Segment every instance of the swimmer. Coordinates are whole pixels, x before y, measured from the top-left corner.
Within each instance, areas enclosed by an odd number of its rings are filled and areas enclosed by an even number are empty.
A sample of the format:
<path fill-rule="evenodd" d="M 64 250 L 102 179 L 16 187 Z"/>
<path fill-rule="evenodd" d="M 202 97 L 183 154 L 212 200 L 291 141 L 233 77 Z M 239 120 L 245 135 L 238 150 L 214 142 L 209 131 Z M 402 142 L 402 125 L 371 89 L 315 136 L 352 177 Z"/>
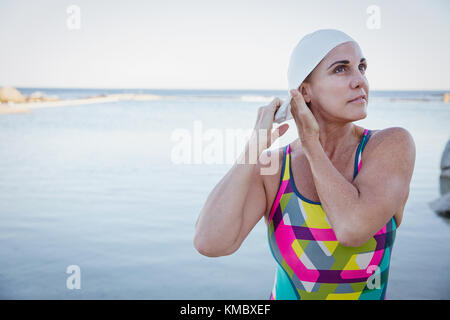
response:
<path fill-rule="evenodd" d="M 254 226 L 264 217 L 267 228 L 267 242 L 276 264 L 274 285 L 267 298 L 292 300 L 313 299 L 366 299 L 375 300 L 386 299 L 391 254 L 397 230 L 401 223 L 415 163 L 415 144 L 410 133 L 404 128 L 394 127 L 377 130 L 362 127 L 352 123 L 366 118 L 369 98 L 369 84 L 365 74 L 368 64 L 357 42 L 343 32 L 332 29 L 324 29 L 304 36 L 292 52 L 288 71 L 289 93 L 288 108 L 281 109 L 283 101 L 276 97 L 269 105 L 259 108 L 253 133 L 241 155 L 246 156 L 252 148 L 258 150 L 259 163 L 249 164 L 236 162 L 209 194 L 196 222 L 194 244 L 199 253 L 211 257 L 230 255 L 237 251 Z M 272 130 L 275 120 L 281 122 L 294 118 L 298 138 L 282 148 L 268 151 L 273 142 L 288 130 L 287 122 Z M 262 163 L 274 156 L 280 164 L 276 174 L 261 175 Z M 257 138 L 259 130 L 268 130 L 270 136 L 264 142 Z"/>

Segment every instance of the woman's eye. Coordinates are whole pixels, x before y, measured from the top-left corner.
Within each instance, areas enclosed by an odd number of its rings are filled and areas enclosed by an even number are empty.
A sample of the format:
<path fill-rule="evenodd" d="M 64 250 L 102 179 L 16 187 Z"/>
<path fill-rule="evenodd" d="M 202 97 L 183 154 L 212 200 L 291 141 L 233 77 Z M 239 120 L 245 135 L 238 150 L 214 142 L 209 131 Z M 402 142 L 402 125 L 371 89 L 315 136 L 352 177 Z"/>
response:
<path fill-rule="evenodd" d="M 337 66 L 334 70 L 334 73 L 340 73 L 341 71 L 345 71 L 346 66 L 342 65 L 341 66 Z M 365 64 L 361 64 L 360 63 L 359 68 L 361 71 L 366 71 L 367 67 Z"/>
<path fill-rule="evenodd" d="M 339 73 L 340 71 L 338 70 L 344 70 L 345 68 L 345 66 L 341 65 L 343 66 L 339 66 L 334 69 L 334 73 Z"/>

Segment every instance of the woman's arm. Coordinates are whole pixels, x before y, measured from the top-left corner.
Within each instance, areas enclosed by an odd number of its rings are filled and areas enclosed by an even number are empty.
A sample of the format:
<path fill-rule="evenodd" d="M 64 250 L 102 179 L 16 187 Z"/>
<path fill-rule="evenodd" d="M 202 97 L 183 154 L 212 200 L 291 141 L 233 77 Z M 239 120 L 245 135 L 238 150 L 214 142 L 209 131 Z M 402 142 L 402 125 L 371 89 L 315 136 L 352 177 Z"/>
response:
<path fill-rule="evenodd" d="M 319 140 L 319 126 L 314 116 L 307 106 L 302 95 L 296 90 L 291 91 L 294 101 L 291 105 L 291 112 L 294 118 L 302 145 L 310 165 L 315 185 L 320 201 L 338 241 L 345 246 L 359 246 L 363 244 L 386 224 L 402 206 L 407 199 L 415 161 L 415 145 L 412 137 L 408 131 L 399 127 L 383 130 L 370 139 L 371 148 L 364 153 L 362 157 L 363 166 L 353 183 L 348 182 L 345 178 L 332 164 L 322 147 Z"/>
<path fill-rule="evenodd" d="M 399 127 L 384 129 L 370 140 L 373 147 L 365 153 L 361 170 L 353 183 L 348 182 L 337 170 L 332 164 L 318 141 L 311 141 L 305 145 L 305 153 L 309 161 L 317 192 L 324 210 L 339 242 L 346 246 L 359 246 L 363 244 L 388 222 L 403 204 L 408 196 L 410 183 L 415 163 L 415 145 L 412 137 L 408 131 Z"/>
<path fill-rule="evenodd" d="M 202 255 L 213 257 L 221 256 L 231 254 L 230 250 L 233 246 L 239 234 L 242 225 L 244 204 L 251 185 L 257 192 L 257 198 L 253 199 L 251 210 L 247 214 L 255 219 L 259 220 L 264 213 L 265 207 L 265 195 L 263 187 L 257 181 L 257 175 L 256 164 L 243 164 L 235 163 L 228 172 L 213 189 L 207 198 L 198 218 L 195 227 L 196 231 L 194 239 L 194 246 Z M 248 143 L 243 154 L 248 154 L 249 148 Z"/>
<path fill-rule="evenodd" d="M 242 154 L 226 175 L 222 178 L 209 195 L 201 211 L 195 226 L 194 246 L 201 254 L 212 257 L 227 255 L 236 251 L 251 230 L 266 212 L 266 198 L 262 178 L 260 174 L 260 165 L 246 160 L 251 153 L 257 155 L 258 160 L 263 150 L 268 148 L 275 139 L 285 133 L 288 128 L 287 124 L 280 126 L 271 132 L 274 115 L 282 102 L 275 98 L 269 106 L 261 107 L 258 111 L 258 116 L 253 133 Z M 260 139 L 261 130 L 271 135 L 265 139 Z"/>

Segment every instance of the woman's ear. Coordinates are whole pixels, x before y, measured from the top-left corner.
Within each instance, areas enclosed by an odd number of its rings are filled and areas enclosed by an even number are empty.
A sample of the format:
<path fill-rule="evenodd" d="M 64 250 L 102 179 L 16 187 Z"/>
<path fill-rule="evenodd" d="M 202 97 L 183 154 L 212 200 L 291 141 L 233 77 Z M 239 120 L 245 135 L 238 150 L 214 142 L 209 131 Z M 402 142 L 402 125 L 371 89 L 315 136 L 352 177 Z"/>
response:
<path fill-rule="evenodd" d="M 304 99 L 306 103 L 310 103 L 311 101 L 311 97 L 309 84 L 308 83 L 304 83 L 300 86 L 299 91 L 303 96 Z"/>

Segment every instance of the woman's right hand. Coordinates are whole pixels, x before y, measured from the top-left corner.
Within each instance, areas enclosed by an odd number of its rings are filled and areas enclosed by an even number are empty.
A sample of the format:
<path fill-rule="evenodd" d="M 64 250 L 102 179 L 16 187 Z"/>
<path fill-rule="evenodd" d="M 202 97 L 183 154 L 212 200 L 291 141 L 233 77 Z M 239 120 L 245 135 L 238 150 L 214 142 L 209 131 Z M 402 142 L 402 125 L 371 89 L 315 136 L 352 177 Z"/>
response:
<path fill-rule="evenodd" d="M 259 171 L 260 167 L 258 163 L 260 154 L 271 145 L 277 138 L 285 133 L 289 126 L 285 124 L 272 131 L 273 122 L 275 113 L 281 105 L 281 99 L 275 98 L 270 104 L 259 108 L 253 134 L 235 164 L 213 189 L 209 195 L 201 211 L 196 223 L 196 231 L 194 239 L 194 246 L 201 254 L 212 257 L 222 256 L 231 254 L 237 250 L 249 233 L 264 215 L 266 208 L 266 196 L 264 188 L 263 173 Z M 254 159 L 257 150 L 258 158 Z"/>
<path fill-rule="evenodd" d="M 282 104 L 282 101 L 276 97 L 267 105 L 258 108 L 257 119 L 253 131 L 251 141 L 252 139 L 252 144 L 256 143 L 258 152 L 258 157 L 266 149 L 270 147 L 276 139 L 280 137 L 285 134 L 289 127 L 290 126 L 286 123 L 278 127 L 272 131 L 273 123 L 275 114 L 279 108 Z"/>

